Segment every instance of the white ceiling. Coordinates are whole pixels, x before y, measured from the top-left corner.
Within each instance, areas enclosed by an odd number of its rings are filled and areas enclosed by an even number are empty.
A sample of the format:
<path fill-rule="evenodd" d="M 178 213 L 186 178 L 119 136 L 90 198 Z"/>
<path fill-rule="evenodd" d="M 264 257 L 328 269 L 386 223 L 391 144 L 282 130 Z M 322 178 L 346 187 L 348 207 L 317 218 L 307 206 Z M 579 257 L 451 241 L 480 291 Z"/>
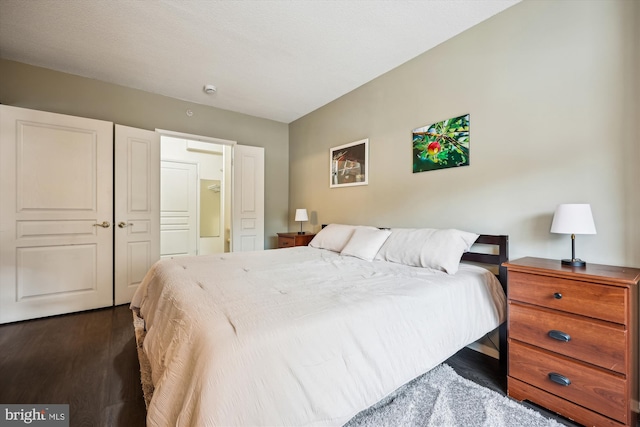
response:
<path fill-rule="evenodd" d="M 188 101 L 288 123 L 322 106 L 516 3 L 521 0 L 298 0 L 226 1 L 202 0 L 58 0 L 0 0 L 0 57 L 121 85 Z M 217 93 L 208 96 L 203 90 L 205 83 L 217 86 Z"/>

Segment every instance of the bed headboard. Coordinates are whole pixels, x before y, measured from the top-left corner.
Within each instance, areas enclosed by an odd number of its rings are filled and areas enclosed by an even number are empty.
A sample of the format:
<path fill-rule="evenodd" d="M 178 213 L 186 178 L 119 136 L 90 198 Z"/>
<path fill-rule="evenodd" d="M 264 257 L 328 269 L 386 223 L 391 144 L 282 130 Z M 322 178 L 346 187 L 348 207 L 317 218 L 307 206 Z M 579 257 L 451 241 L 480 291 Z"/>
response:
<path fill-rule="evenodd" d="M 497 253 L 489 253 L 470 251 L 463 254 L 461 259 L 464 261 L 474 262 L 497 266 L 498 270 L 498 274 L 497 276 L 505 292 L 507 291 L 507 269 L 503 265 L 509 258 L 508 252 L 509 248 L 509 235 L 480 235 L 474 244 L 493 246 L 497 251 Z"/>

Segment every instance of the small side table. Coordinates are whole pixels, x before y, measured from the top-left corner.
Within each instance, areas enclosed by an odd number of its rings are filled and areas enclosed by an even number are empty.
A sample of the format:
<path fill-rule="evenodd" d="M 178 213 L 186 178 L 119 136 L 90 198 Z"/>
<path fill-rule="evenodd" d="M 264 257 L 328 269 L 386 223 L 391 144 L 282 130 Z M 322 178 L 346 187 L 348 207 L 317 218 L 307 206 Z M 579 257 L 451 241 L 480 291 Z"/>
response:
<path fill-rule="evenodd" d="M 311 233 L 299 234 L 296 232 L 290 232 L 286 233 L 277 233 L 278 237 L 278 248 L 284 248 L 298 246 L 305 246 L 315 237 L 315 233 Z"/>

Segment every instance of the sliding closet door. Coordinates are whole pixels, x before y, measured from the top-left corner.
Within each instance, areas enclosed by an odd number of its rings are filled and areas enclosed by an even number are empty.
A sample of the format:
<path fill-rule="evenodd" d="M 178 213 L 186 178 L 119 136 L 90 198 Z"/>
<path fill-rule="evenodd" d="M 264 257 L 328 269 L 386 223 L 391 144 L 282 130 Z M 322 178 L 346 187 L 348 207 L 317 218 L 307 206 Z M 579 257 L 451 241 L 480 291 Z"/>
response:
<path fill-rule="evenodd" d="M 113 267 L 113 123 L 6 106 L 0 107 L 0 323 L 16 321 L 113 305 Z"/>
<path fill-rule="evenodd" d="M 160 258 L 160 137 L 156 132 L 116 125 L 115 130 L 115 229 L 115 259 L 115 294 L 114 299 L 116 305 L 128 303 L 151 265 Z"/>

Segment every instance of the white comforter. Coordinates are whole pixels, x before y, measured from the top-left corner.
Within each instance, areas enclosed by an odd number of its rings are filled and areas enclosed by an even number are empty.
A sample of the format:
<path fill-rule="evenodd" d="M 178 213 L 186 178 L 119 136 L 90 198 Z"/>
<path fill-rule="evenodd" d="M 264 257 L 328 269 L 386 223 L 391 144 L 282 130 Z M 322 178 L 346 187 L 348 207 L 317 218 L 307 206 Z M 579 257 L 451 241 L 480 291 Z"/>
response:
<path fill-rule="evenodd" d="M 495 328 L 504 320 L 505 296 L 493 274 L 479 267 L 464 264 L 453 277 L 441 272 L 380 261 L 369 262 L 310 247 L 296 247 L 268 251 L 179 258 L 158 262 L 148 273 L 133 299 L 131 307 L 139 307 L 147 329 L 143 348 L 151 363 L 155 391 L 148 410 L 147 425 L 155 426 L 341 425 L 400 386 L 437 365 L 461 348 Z"/>

